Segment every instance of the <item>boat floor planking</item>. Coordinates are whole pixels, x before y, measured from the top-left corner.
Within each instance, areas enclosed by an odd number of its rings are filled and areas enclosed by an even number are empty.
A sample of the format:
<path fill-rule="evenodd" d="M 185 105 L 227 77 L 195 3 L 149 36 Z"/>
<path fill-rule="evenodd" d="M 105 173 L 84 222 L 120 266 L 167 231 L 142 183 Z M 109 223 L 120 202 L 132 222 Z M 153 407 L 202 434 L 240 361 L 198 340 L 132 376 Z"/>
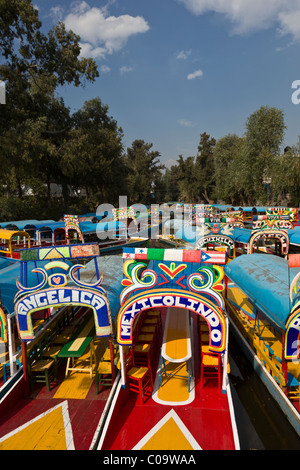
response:
<path fill-rule="evenodd" d="M 222 393 L 222 388 L 217 389 L 215 381 L 207 381 L 201 390 L 200 383 L 200 356 L 194 353 L 199 350 L 199 343 L 198 330 L 196 326 L 197 319 L 193 314 L 193 352 L 194 380 L 191 387 L 191 394 L 194 398 L 182 403 L 174 401 L 174 394 L 171 398 L 173 402 L 157 400 L 160 367 L 159 348 L 153 362 L 154 387 L 152 395 L 141 405 L 137 395 L 119 385 L 119 395 L 115 399 L 115 404 L 106 424 L 106 431 L 100 437 L 98 449 L 105 450 L 220 450 L 233 450 L 239 448 L 238 440 L 232 406 L 230 388 L 227 384 L 227 393 Z M 180 397 L 182 384 L 177 384 Z M 164 313 L 163 320 L 164 325 L 165 319 Z"/>
<path fill-rule="evenodd" d="M 95 393 L 94 377 L 89 380 L 89 374 L 77 372 L 69 375 L 69 380 L 77 376 L 77 386 L 83 378 L 85 382 L 85 388 L 84 399 L 80 393 L 77 398 L 69 398 L 67 393 L 59 398 L 55 398 L 63 382 L 52 384 L 49 393 L 44 384 L 35 384 L 34 392 L 26 398 L 21 398 L 17 401 L 7 410 L 1 410 L 0 425 L 0 450 L 89 450 L 111 390 L 111 387 L 106 387 L 99 390 L 99 395 Z M 76 384 L 73 384 L 73 397 L 76 397 Z"/>

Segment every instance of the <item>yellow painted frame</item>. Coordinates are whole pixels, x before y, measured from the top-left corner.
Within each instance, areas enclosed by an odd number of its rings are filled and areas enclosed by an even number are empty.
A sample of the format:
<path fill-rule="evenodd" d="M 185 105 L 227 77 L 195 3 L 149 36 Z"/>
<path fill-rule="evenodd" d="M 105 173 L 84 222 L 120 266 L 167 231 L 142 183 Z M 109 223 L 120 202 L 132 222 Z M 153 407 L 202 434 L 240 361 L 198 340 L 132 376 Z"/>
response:
<path fill-rule="evenodd" d="M 26 237 L 28 240 L 28 246 L 25 248 L 30 248 L 30 236 L 26 231 L 12 230 L 4 229 L 0 229 L 0 240 L 8 241 L 7 242 L 7 248 L 9 249 L 2 249 L 1 245 L 3 244 L 0 241 L 0 253 L 4 253 L 5 255 L 9 255 L 11 258 L 12 252 L 12 238 L 15 236 Z"/>

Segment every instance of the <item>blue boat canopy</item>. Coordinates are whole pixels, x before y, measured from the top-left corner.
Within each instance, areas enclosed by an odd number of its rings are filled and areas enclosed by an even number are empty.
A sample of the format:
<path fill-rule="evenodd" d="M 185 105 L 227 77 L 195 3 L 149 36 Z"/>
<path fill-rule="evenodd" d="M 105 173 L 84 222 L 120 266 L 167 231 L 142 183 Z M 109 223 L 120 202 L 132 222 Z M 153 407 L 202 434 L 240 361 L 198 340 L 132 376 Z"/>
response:
<path fill-rule="evenodd" d="M 224 269 L 226 276 L 237 285 L 268 319 L 273 325 L 281 330 L 285 330 L 285 324 L 291 310 L 292 306 L 289 299 L 289 292 L 290 284 L 294 277 L 299 272 L 299 268 L 289 268 L 287 260 L 271 254 L 265 254 L 255 253 L 253 254 L 239 256 L 226 265 Z M 299 294 L 297 297 L 299 301 Z"/>

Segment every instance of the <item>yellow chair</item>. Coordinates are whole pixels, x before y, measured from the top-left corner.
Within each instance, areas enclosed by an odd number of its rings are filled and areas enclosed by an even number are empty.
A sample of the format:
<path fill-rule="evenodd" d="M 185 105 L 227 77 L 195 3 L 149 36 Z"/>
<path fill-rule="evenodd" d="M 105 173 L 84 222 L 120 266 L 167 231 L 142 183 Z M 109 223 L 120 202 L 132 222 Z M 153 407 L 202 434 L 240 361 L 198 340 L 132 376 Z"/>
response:
<path fill-rule="evenodd" d="M 145 343 L 141 343 L 134 346 L 133 345 L 134 364 L 138 366 L 145 366 L 151 368 L 151 348 L 150 344 Z"/>
<path fill-rule="evenodd" d="M 135 367 L 132 349 L 126 355 L 124 359 L 125 361 L 125 365 L 127 378 L 127 382 L 129 390 L 134 392 L 138 394 L 140 399 L 140 403 L 143 405 L 147 398 L 151 396 L 153 388 L 152 374 L 150 369 L 147 367 Z"/>
<path fill-rule="evenodd" d="M 205 381 L 211 379 L 217 379 L 218 383 L 218 387 L 221 388 L 221 379 L 222 381 L 221 372 L 222 365 L 221 360 L 221 355 L 208 352 L 201 350 L 201 375 L 200 384 L 201 388 L 203 388 Z"/>
<path fill-rule="evenodd" d="M 112 371 L 111 362 L 109 361 L 100 361 L 96 370 L 95 379 L 95 391 L 97 395 L 99 391 L 99 385 L 107 386 L 111 386 L 112 384 Z"/>

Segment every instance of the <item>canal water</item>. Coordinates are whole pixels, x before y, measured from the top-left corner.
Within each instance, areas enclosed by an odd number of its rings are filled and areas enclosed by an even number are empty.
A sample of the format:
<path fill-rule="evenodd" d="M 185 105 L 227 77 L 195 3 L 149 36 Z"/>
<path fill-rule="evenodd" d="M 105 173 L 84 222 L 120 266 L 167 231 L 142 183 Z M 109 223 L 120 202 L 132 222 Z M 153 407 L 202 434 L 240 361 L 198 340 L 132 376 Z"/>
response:
<path fill-rule="evenodd" d="M 229 347 L 230 375 L 231 390 L 239 436 L 241 450 L 300 450 L 300 438 L 288 421 L 277 404 L 255 372 L 249 361 L 243 353 L 232 334 L 230 334 Z"/>

